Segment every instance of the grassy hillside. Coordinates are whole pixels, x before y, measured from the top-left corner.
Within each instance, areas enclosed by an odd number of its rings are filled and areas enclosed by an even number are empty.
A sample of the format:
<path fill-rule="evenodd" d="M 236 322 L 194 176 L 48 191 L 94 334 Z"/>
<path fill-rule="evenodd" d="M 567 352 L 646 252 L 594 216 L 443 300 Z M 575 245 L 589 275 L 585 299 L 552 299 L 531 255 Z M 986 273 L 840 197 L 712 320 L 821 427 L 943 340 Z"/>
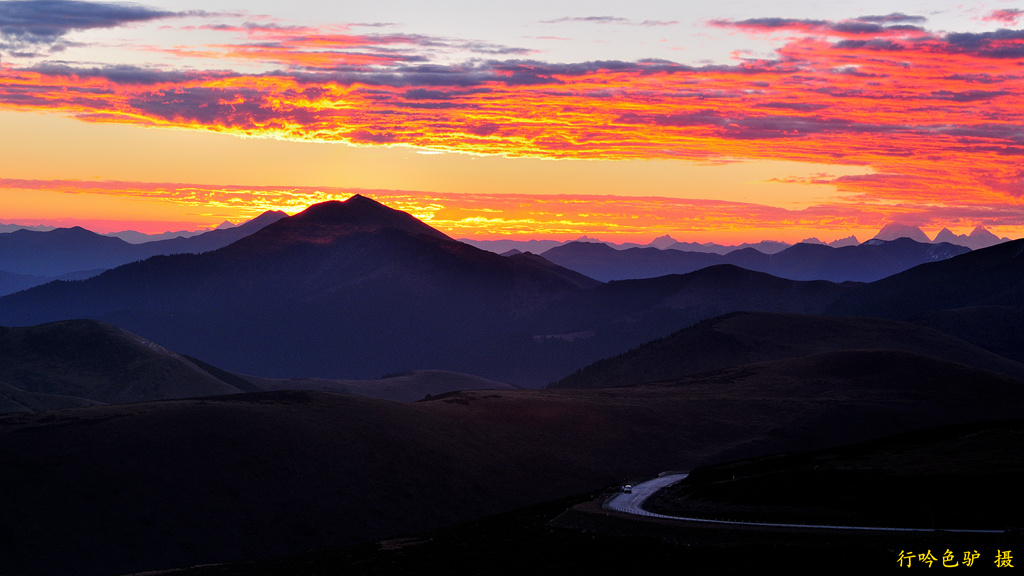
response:
<path fill-rule="evenodd" d="M 599 361 L 551 385 L 555 388 L 596 388 L 671 380 L 690 375 L 751 363 L 798 357 L 815 353 L 848 350 L 900 350 L 1000 372 L 1019 378 L 1024 377 L 1024 365 L 979 348 L 934 329 L 910 323 L 878 319 L 833 317 L 759 312 L 740 312 L 710 319 L 643 345 L 621 355 Z"/>
<path fill-rule="evenodd" d="M 924 357 L 895 352 L 849 352 L 758 364 L 656 386 L 595 390 L 513 390 L 461 392 L 411 404 L 319 392 L 276 392 L 108 406 L 0 417 L 0 501 L 6 520 L 0 527 L 0 550 L 5 574 L 109 574 L 269 556 L 367 541 L 463 521 L 674 469 L 787 451 L 818 449 L 926 427 L 1019 415 L 1024 407 L 1024 387 L 1018 380 Z"/>
<path fill-rule="evenodd" d="M 1024 420 L 979 423 L 921 431 L 825 451 L 779 455 L 712 466 L 693 471 L 686 480 L 655 495 L 647 508 L 667 514 L 770 522 L 997 530 L 1020 528 L 1024 511 L 1024 502 L 1016 496 L 1024 479 Z"/>
<path fill-rule="evenodd" d="M 30 394 L 72 396 L 102 403 L 118 403 L 236 393 L 241 390 L 214 377 L 185 358 L 141 337 L 111 325 L 88 320 L 69 320 L 22 328 L 0 327 L 0 381 Z"/>

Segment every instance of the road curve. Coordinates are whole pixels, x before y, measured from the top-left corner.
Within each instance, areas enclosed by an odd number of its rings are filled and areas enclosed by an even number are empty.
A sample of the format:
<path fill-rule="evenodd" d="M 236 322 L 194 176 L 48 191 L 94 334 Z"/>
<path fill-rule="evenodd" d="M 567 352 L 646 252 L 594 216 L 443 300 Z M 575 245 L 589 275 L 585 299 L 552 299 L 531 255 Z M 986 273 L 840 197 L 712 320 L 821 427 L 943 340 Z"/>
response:
<path fill-rule="evenodd" d="M 688 474 L 678 473 L 676 474 L 666 474 L 632 487 L 632 493 L 619 493 L 606 501 L 602 507 L 610 510 L 647 517 L 713 524 L 747 526 L 839 530 L 849 530 L 899 532 L 955 532 L 1000 534 L 1002 530 L 951 529 L 846 526 L 735 521 L 665 515 L 651 512 L 642 508 L 643 503 L 656 492 L 686 478 Z"/>
<path fill-rule="evenodd" d="M 605 508 L 621 512 L 637 515 L 652 517 L 669 518 L 673 517 L 650 512 L 642 508 L 643 503 L 651 496 L 661 489 L 676 483 L 686 478 L 687 474 L 667 474 L 634 486 L 631 493 L 619 493 L 604 503 Z"/>

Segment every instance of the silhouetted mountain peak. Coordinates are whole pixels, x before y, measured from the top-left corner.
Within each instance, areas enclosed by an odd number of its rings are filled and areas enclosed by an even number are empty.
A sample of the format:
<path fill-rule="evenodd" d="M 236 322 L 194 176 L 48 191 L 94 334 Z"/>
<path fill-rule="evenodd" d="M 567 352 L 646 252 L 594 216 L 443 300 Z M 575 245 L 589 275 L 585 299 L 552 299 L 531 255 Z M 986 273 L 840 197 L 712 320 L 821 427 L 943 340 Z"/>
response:
<path fill-rule="evenodd" d="M 934 242 L 946 242 L 970 248 L 976 250 L 989 247 L 998 244 L 1007 240 L 1007 238 L 1000 238 L 983 227 L 979 225 L 974 228 L 970 234 L 955 234 L 947 228 L 943 228 L 935 238 Z"/>
<path fill-rule="evenodd" d="M 663 235 L 652 240 L 648 245 L 649 246 L 661 249 L 666 249 L 670 246 L 677 243 L 677 241 L 669 235 Z"/>
<path fill-rule="evenodd" d="M 948 229 L 944 227 L 936 236 L 934 239 L 934 242 L 941 242 L 956 243 L 958 239 L 958 236 Z"/>
<path fill-rule="evenodd" d="M 852 235 L 845 238 L 838 239 L 828 243 L 828 245 L 834 248 L 837 248 L 849 246 L 856 246 L 860 244 L 860 243 L 854 235 Z"/>
<path fill-rule="evenodd" d="M 906 237 L 921 243 L 928 243 L 931 241 L 920 228 L 914 225 L 893 222 L 885 225 L 873 239 L 886 240 L 895 240 L 902 237 Z"/>
<path fill-rule="evenodd" d="M 80 226 L 72 226 L 74 227 L 62 228 L 57 228 L 45 234 L 51 234 L 50 239 L 83 239 L 106 238 L 102 236 L 86 229 Z M 115 244 L 118 239 L 115 239 Z"/>
<path fill-rule="evenodd" d="M 415 236 L 427 236 L 435 239 L 450 240 L 450 238 L 407 213 L 390 208 L 374 200 L 358 194 L 344 201 L 330 201 L 316 204 L 293 216 L 281 219 L 249 237 L 254 241 L 295 242 L 320 244 L 353 234 L 374 232 L 383 229 L 396 229 Z"/>
<path fill-rule="evenodd" d="M 557 247 L 552 248 L 543 254 L 553 254 L 551 255 L 566 253 L 593 255 L 607 254 L 616 252 L 615 248 L 601 242 L 596 242 L 576 240 Z"/>
<path fill-rule="evenodd" d="M 251 229 L 253 233 L 275 222 L 288 217 L 286 213 L 282 211 L 274 211 L 268 210 L 256 217 L 242 224 L 232 227 L 240 230 Z"/>
<path fill-rule="evenodd" d="M 980 225 L 977 225 L 968 236 L 970 239 L 974 239 L 990 241 L 996 243 L 1000 241 L 999 237 L 989 231 Z"/>

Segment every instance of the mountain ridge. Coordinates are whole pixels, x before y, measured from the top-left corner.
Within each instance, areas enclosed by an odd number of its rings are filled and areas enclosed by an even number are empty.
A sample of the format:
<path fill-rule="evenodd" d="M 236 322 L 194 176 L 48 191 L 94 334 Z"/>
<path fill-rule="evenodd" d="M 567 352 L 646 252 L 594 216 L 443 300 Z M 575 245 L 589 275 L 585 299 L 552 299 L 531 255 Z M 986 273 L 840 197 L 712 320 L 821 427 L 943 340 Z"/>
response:
<path fill-rule="evenodd" d="M 968 248 L 948 244 L 921 243 L 902 237 L 890 241 L 874 240 L 858 245 L 833 247 L 819 243 L 799 243 L 772 254 L 766 254 L 749 247 L 722 255 L 705 252 L 688 252 L 674 249 L 634 248 L 617 250 L 603 243 L 572 242 L 543 252 L 541 256 L 555 263 L 603 281 L 656 277 L 667 274 L 687 273 L 716 264 L 730 264 L 792 280 L 826 280 L 834 282 L 872 282 L 926 262 L 946 259 L 968 252 Z"/>
<path fill-rule="evenodd" d="M 492 364 L 510 338 L 529 339 L 520 317 L 531 317 L 551 298 L 598 284 L 594 280 L 532 256 L 507 258 L 454 241 L 412 217 L 361 196 L 345 201 L 320 205 L 276 222 L 226 247 L 205 253 L 156 256 L 137 263 L 124 265 L 82 282 L 56 282 L 5 297 L 0 303 L 0 324 L 31 325 L 64 318 L 91 318 L 107 321 L 232 371 L 275 377 L 305 376 L 363 378 L 416 368 L 444 369 L 507 381 L 502 374 L 482 373 L 477 368 Z M 290 351 L 282 361 L 280 350 Z M 314 371 L 299 370 L 312 364 Z"/>
<path fill-rule="evenodd" d="M 900 320 L 907 320 L 924 313 L 940 310 L 981 306 L 1018 306 L 1024 299 L 1024 239 L 1011 241 L 967 253 L 952 259 L 921 265 L 870 284 L 856 287 L 828 307 L 827 314 L 849 316 L 870 316 Z"/>
<path fill-rule="evenodd" d="M 916 324 L 871 318 L 834 317 L 766 312 L 735 312 L 703 321 L 614 357 L 603 359 L 551 384 L 548 388 L 596 388 L 631 385 L 680 379 L 694 374 L 732 368 L 746 364 L 795 358 L 817 353 L 851 350 L 896 350 L 963 364 L 979 369 L 990 370 L 1024 380 L 1024 365 L 957 339 L 944 332 Z"/>
<path fill-rule="evenodd" d="M 97 234 L 79 226 L 44 231 L 22 230 L 0 234 L 0 271 L 42 277 L 50 280 L 72 273 L 96 269 L 108 269 L 154 256 L 181 253 L 200 253 L 223 247 L 286 216 L 282 211 L 267 211 L 250 221 L 233 228 L 213 230 L 193 236 L 133 244 L 119 238 Z"/>

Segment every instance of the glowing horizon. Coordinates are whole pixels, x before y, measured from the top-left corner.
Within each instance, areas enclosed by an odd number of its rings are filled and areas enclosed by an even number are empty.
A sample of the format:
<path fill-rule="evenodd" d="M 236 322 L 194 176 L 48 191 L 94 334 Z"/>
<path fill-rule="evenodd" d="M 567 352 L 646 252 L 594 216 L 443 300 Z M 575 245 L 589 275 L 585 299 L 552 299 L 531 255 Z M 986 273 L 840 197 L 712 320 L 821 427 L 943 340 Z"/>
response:
<path fill-rule="evenodd" d="M 679 241 L 737 244 L 767 240 L 794 243 L 813 237 L 825 242 L 856 236 L 860 242 L 871 238 L 882 227 L 860 224 L 857 212 L 844 215 L 847 225 L 842 236 L 832 232 L 838 228 L 819 226 L 826 217 L 813 209 L 787 210 L 737 202 L 628 196 L 496 195 L 451 194 L 315 187 L 211 187 L 166 183 L 147 185 L 139 182 L 15 181 L 0 179 L 0 187 L 23 188 L 74 189 L 76 194 L 116 194 L 130 188 L 139 197 L 172 198 L 195 207 L 220 207 L 234 205 L 233 198 L 258 195 L 263 201 L 250 204 L 244 217 L 228 220 L 237 225 L 267 210 L 282 210 L 291 216 L 320 201 L 346 200 L 357 193 L 409 213 L 450 236 L 478 240 L 547 240 L 566 241 L 586 237 L 618 243 L 646 244 L 659 236 L 670 236 Z M 30 219 L 13 223 L 0 219 L 0 224 L 80 226 L 101 234 L 125 231 L 124 220 L 96 219 Z M 214 216 L 204 226 L 189 228 L 188 220 L 137 222 L 130 229 L 148 234 L 211 229 L 225 221 Z M 974 227 L 950 227 L 955 234 L 969 234 Z M 749 217 L 758 216 L 769 225 L 750 226 Z M 932 239 L 941 228 L 924 226 L 923 231 Z M 1002 230 L 994 227 L 988 230 L 1001 236 Z"/>

